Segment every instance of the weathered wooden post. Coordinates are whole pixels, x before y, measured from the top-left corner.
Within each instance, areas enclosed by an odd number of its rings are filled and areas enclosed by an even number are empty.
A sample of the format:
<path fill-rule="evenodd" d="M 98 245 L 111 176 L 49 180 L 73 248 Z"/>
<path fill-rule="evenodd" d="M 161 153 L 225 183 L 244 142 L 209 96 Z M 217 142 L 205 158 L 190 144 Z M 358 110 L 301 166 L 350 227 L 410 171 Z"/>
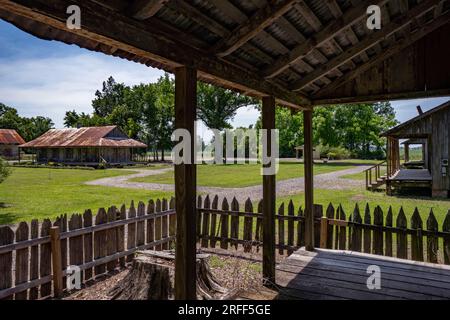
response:
<path fill-rule="evenodd" d="M 327 244 L 328 226 L 328 218 L 325 216 L 324 215 L 321 219 L 321 225 L 320 244 L 320 248 L 327 248 Z"/>
<path fill-rule="evenodd" d="M 63 282 L 62 263 L 61 250 L 60 227 L 52 227 L 50 230 L 51 245 L 52 261 L 53 281 L 54 289 L 54 297 L 59 299 L 62 295 L 63 291 Z"/>
<path fill-rule="evenodd" d="M 310 251 L 314 251 L 314 212 L 313 208 L 314 204 L 313 193 L 313 167 L 312 124 L 312 110 L 304 110 L 304 160 L 305 182 L 305 246 L 306 250 Z"/>
<path fill-rule="evenodd" d="M 264 285 L 270 286 L 270 285 L 275 283 L 275 229 L 276 197 L 276 176 L 275 175 L 263 175 L 263 273 Z M 262 98 L 262 119 L 263 129 L 267 129 L 267 142 L 266 146 L 267 150 L 262 151 L 268 156 L 272 156 L 271 151 L 271 147 L 272 130 L 275 129 L 275 98 L 270 96 Z M 271 165 L 275 165 L 273 162 Z"/>
<path fill-rule="evenodd" d="M 175 271 L 175 299 L 182 300 L 192 300 L 196 299 L 196 229 L 197 224 L 196 203 L 196 166 L 194 161 L 195 155 L 195 151 L 194 144 L 196 139 L 194 127 L 196 115 L 197 95 L 197 70 L 185 66 L 175 69 L 175 129 L 186 129 L 190 133 L 191 163 L 184 163 L 175 165 L 175 206 L 177 218 L 177 231 Z"/>

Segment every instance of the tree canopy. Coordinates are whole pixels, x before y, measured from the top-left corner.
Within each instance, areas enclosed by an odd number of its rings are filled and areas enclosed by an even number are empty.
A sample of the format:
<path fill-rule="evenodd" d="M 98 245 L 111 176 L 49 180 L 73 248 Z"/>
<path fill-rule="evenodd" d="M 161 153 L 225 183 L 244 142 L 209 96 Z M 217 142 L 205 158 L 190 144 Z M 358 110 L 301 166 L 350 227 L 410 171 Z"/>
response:
<path fill-rule="evenodd" d="M 313 142 L 315 146 L 321 147 L 325 150 L 331 148 L 344 148 L 350 152 L 352 156 L 360 158 L 384 158 L 385 139 L 379 136 L 381 133 L 398 123 L 395 117 L 395 112 L 389 102 L 379 102 L 381 103 L 367 104 L 339 105 L 314 108 L 313 117 Z M 303 132 L 303 114 L 300 112 L 291 114 L 291 111 L 285 108 L 277 108 L 276 113 L 276 126 L 280 133 L 280 156 L 285 157 L 290 157 L 295 156 L 294 147 L 304 145 Z M 256 127 L 261 129 L 261 120 L 259 118 Z"/>
<path fill-rule="evenodd" d="M 39 116 L 29 118 L 20 116 L 15 108 L 10 107 L 0 102 L 0 129 L 14 129 L 22 136 L 25 141 L 30 141 L 40 136 L 44 133 L 53 128 L 54 124 L 50 118 Z"/>
<path fill-rule="evenodd" d="M 225 129 L 231 129 L 230 121 L 232 121 L 236 115 L 237 112 L 240 108 L 258 104 L 258 101 L 250 97 L 226 89 L 201 82 L 198 82 L 198 89 L 197 99 L 198 109 L 198 118 L 204 122 L 208 128 L 215 129 L 221 131 Z"/>

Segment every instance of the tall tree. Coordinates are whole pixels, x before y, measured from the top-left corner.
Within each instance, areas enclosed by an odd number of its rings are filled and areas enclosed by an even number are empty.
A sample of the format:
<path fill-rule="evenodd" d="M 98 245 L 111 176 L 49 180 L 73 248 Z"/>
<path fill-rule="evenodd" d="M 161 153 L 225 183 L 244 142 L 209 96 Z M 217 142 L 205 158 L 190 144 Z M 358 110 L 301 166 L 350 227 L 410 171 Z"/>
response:
<path fill-rule="evenodd" d="M 254 99 L 249 97 L 227 89 L 225 89 L 212 85 L 200 82 L 198 84 L 198 118 L 202 120 L 208 128 L 221 130 L 231 128 L 230 121 L 233 120 L 237 112 L 240 108 L 258 104 L 258 102 Z"/>
<path fill-rule="evenodd" d="M 101 117 L 105 117 L 113 112 L 114 108 L 125 103 L 125 97 L 130 88 L 122 83 L 117 83 L 113 77 L 109 77 L 107 81 L 103 82 L 103 87 L 102 91 L 97 90 L 95 94 L 96 98 L 92 101 L 92 105 L 94 109 L 95 114 Z"/>

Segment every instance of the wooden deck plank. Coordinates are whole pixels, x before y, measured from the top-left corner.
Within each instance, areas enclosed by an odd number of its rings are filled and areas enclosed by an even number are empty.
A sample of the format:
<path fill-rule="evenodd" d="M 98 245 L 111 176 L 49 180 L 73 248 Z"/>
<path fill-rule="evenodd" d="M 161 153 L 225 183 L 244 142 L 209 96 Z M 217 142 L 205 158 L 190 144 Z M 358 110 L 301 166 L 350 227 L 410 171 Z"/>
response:
<path fill-rule="evenodd" d="M 316 249 L 316 252 L 308 252 L 301 249 L 295 253 L 298 254 L 316 256 L 317 252 L 323 257 L 327 256 L 334 259 L 338 259 L 358 262 L 365 261 L 375 264 L 377 263 L 380 265 L 409 270 L 411 271 L 431 273 L 447 277 L 450 277 L 450 265 L 434 264 L 425 262 L 402 259 L 391 257 L 349 251 L 339 250 Z"/>
<path fill-rule="evenodd" d="M 393 176 L 389 178 L 389 180 L 394 181 L 432 181 L 432 177 L 430 173 L 427 169 L 401 169 Z"/>
<path fill-rule="evenodd" d="M 450 290 L 445 288 L 433 287 L 419 283 L 406 282 L 395 279 L 391 279 L 387 278 L 382 268 L 381 273 L 381 289 L 370 291 L 370 292 L 393 297 L 409 299 L 450 299 Z M 285 272 L 292 272 L 296 278 L 300 278 L 307 277 L 309 280 L 316 277 L 328 283 L 331 281 L 341 281 L 347 284 L 352 284 L 355 289 L 364 291 L 368 291 L 366 284 L 367 278 L 370 276 L 365 272 L 359 271 L 345 272 L 345 268 L 322 268 L 316 269 L 307 265 L 303 266 L 299 266 L 298 264 L 284 264 L 277 270 L 281 270 Z"/>
<path fill-rule="evenodd" d="M 300 249 L 277 266 L 276 279 L 280 287 L 278 299 L 360 299 L 375 300 L 412 299 L 429 300 L 450 299 L 450 266 L 403 260 L 395 258 L 338 250 L 317 249 L 314 253 Z M 369 290 L 366 285 L 369 275 L 366 268 L 371 265 L 381 266 L 381 290 Z"/>
<path fill-rule="evenodd" d="M 277 285 L 280 285 L 284 288 L 288 288 L 315 294 L 319 295 L 324 295 L 334 297 L 334 299 L 339 298 L 350 299 L 354 300 L 361 299 L 368 300 L 391 299 L 400 299 L 398 298 L 378 293 L 374 291 L 364 290 L 362 287 L 350 282 L 311 276 L 291 273 L 279 270 L 277 272 Z"/>
<path fill-rule="evenodd" d="M 345 268 L 341 272 L 357 273 L 364 272 L 365 275 L 368 264 L 351 262 L 335 259 L 320 258 L 310 262 L 306 262 L 299 260 L 290 259 L 285 261 L 284 264 L 305 265 L 307 264 L 309 268 L 330 269 L 338 269 Z M 396 269 L 389 267 L 382 267 L 383 276 L 387 279 L 416 283 L 419 279 L 425 282 L 432 287 L 450 289 L 450 282 L 446 281 L 440 281 L 438 276 L 433 275 L 429 276 L 425 273 L 421 273 L 419 274 L 408 271 L 404 271 L 400 269 Z"/>

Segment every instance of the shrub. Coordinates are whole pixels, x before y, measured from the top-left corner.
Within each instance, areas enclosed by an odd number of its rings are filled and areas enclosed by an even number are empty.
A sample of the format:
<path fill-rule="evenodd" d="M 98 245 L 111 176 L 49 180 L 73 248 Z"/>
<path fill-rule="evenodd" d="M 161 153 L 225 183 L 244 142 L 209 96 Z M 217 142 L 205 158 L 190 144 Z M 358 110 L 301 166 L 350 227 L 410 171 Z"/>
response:
<path fill-rule="evenodd" d="M 331 147 L 327 145 L 321 145 L 317 147 L 320 152 L 321 156 L 322 157 L 327 158 L 331 160 L 336 160 L 349 159 L 351 155 L 350 151 L 343 147 Z"/>
<path fill-rule="evenodd" d="M 2 183 L 11 173 L 11 171 L 9 167 L 8 168 L 8 163 L 2 158 L 0 156 L 0 183 Z"/>

